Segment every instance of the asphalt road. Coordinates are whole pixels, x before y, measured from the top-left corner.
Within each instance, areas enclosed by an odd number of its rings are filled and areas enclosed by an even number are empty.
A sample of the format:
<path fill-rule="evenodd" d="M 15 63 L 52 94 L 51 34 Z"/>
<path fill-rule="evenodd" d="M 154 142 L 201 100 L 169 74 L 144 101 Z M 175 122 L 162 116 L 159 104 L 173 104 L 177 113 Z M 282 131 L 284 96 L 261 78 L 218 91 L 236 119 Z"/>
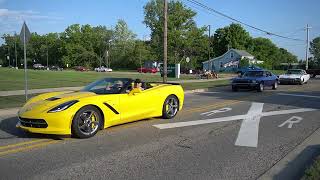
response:
<path fill-rule="evenodd" d="M 257 179 L 320 127 L 320 111 L 320 79 L 314 79 L 302 86 L 298 85 L 284 85 L 275 90 L 267 90 L 262 93 L 250 91 L 231 92 L 230 87 L 217 88 L 214 92 L 209 92 L 190 94 L 186 95 L 184 108 L 173 120 L 166 120 L 155 118 L 109 128 L 99 132 L 95 137 L 88 139 L 74 139 L 67 137 L 61 137 L 27 134 L 15 128 L 17 117 L 0 117 L 0 179 L 144 179 Z M 296 173 L 298 178 L 301 172 L 291 172 Z"/>

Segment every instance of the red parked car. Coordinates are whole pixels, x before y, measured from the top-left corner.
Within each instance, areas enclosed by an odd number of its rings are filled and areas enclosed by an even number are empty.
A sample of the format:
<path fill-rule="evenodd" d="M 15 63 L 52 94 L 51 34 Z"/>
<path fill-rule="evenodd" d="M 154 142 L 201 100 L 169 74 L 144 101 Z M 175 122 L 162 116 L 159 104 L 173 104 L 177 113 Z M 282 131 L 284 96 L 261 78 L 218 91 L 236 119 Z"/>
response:
<path fill-rule="evenodd" d="M 76 66 L 73 68 L 77 71 L 89 71 L 89 69 L 82 66 Z"/>
<path fill-rule="evenodd" d="M 157 68 L 147 68 L 141 67 L 143 68 L 139 68 L 136 70 L 140 73 L 157 73 L 158 72 Z"/>

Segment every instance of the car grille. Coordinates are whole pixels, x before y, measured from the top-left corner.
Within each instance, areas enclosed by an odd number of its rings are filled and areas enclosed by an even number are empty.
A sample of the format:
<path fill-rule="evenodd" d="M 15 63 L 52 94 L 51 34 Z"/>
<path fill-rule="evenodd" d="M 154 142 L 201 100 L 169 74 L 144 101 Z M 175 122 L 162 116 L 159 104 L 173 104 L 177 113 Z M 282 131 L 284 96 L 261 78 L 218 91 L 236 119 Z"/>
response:
<path fill-rule="evenodd" d="M 48 125 L 45 120 L 41 119 L 33 119 L 23 118 L 19 117 L 20 122 L 22 126 L 36 128 L 47 128 L 48 126 Z"/>

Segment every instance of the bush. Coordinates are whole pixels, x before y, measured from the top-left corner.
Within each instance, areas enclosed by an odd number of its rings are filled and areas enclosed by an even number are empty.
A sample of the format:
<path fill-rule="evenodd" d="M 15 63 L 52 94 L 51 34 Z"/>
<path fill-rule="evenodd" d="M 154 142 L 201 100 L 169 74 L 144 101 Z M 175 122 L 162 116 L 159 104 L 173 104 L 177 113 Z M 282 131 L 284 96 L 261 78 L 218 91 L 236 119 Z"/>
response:
<path fill-rule="evenodd" d="M 318 157 L 317 157 L 312 166 L 306 170 L 304 176 L 303 175 L 302 180 L 319 180 L 320 178 L 320 156 Z"/>

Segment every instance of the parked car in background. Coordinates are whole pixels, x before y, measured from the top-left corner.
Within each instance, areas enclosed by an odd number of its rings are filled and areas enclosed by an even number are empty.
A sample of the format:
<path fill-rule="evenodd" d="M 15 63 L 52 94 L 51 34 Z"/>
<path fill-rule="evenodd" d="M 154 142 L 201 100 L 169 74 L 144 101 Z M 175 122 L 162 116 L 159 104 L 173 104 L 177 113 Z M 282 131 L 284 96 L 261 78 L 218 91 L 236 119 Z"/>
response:
<path fill-rule="evenodd" d="M 51 66 L 49 69 L 53 71 L 62 71 L 64 69 L 58 66 Z"/>
<path fill-rule="evenodd" d="M 232 82 L 232 90 L 234 91 L 238 91 L 238 89 L 255 89 L 259 92 L 260 92 L 264 91 L 265 87 L 272 87 L 272 89 L 277 89 L 278 85 L 278 77 L 270 72 L 265 70 L 249 70 L 239 77 L 233 79 Z"/>
<path fill-rule="evenodd" d="M 141 67 L 143 68 L 139 68 L 136 70 L 140 73 L 157 73 L 158 71 L 158 69 L 156 68 L 149 68 Z"/>
<path fill-rule="evenodd" d="M 34 64 L 33 67 L 34 70 L 44 70 L 45 68 L 46 67 L 41 64 Z"/>
<path fill-rule="evenodd" d="M 73 68 L 77 71 L 83 71 L 81 72 L 85 71 L 89 71 L 89 69 L 82 66 L 76 66 Z"/>
<path fill-rule="evenodd" d="M 112 69 L 111 68 L 107 68 L 107 67 L 102 66 L 100 67 L 95 68 L 95 71 L 98 72 L 112 72 Z"/>
<path fill-rule="evenodd" d="M 305 73 L 310 74 L 311 77 L 314 78 L 318 75 L 320 75 L 320 69 L 309 69 L 305 71 L 307 72 Z"/>
<path fill-rule="evenodd" d="M 279 80 L 280 84 L 298 84 L 303 85 L 301 84 L 307 83 L 307 82 L 310 78 L 310 76 L 305 70 L 301 69 L 288 69 L 286 73 L 279 76 Z"/>

